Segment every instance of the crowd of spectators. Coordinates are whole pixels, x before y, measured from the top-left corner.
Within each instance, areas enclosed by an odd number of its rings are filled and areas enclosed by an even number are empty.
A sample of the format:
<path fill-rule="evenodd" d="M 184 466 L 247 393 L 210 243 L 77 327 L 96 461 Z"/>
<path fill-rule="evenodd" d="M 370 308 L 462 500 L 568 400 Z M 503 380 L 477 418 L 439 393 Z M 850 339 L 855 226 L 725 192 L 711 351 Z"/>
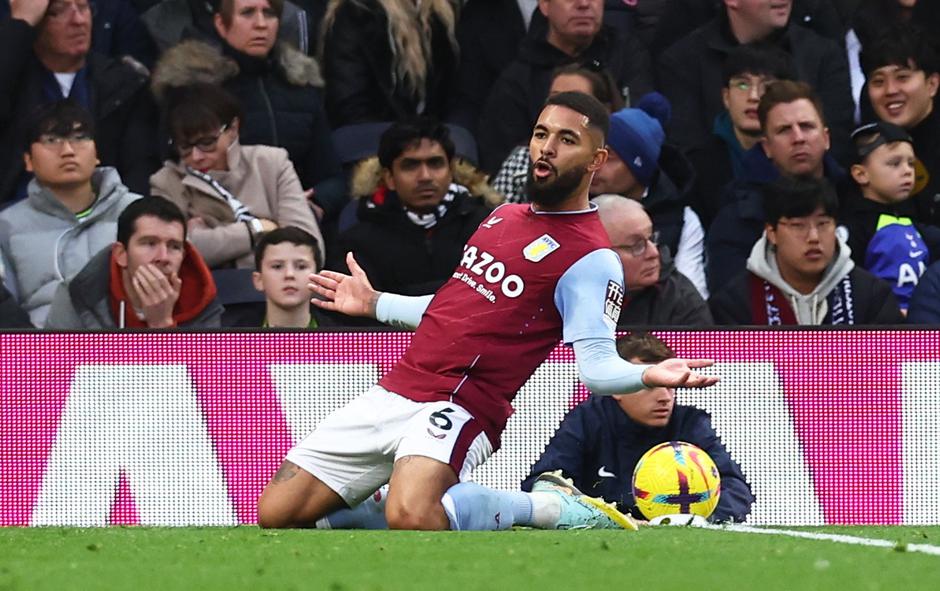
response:
<path fill-rule="evenodd" d="M 525 203 L 530 166 L 529 135 L 547 96 L 572 89 L 592 94 L 612 112 L 608 159 L 590 187 L 605 228 L 624 265 L 627 293 L 619 325 L 939 323 L 940 247 L 940 113 L 935 107 L 940 78 L 940 7 L 926 0 L 104 0 L 0 0 L 0 327 L 342 326 L 359 324 L 311 310 L 303 274 L 324 268 L 346 272 L 350 250 L 379 290 L 412 295 L 431 294 L 450 277 L 468 236 L 502 203 Z M 244 303 L 243 314 L 221 314 L 231 304 Z"/>

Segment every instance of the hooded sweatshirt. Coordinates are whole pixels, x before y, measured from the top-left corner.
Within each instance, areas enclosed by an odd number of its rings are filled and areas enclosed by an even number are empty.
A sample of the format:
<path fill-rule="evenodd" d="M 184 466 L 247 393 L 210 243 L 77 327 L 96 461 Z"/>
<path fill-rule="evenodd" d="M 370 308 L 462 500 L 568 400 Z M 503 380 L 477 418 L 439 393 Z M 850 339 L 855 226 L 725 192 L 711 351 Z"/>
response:
<path fill-rule="evenodd" d="M 54 294 L 59 284 L 71 280 L 98 251 L 114 242 L 119 215 L 127 205 L 142 197 L 129 191 L 114 168 L 100 167 L 92 174 L 92 187 L 97 198 L 81 217 L 72 212 L 45 187 L 34 179 L 29 185 L 27 198 L 0 212 L 0 250 L 6 262 L 6 283 L 36 326 L 43 326 Z"/>
<path fill-rule="evenodd" d="M 121 269 L 117 264 L 112 253 L 113 248 L 109 247 L 99 252 L 72 281 L 59 287 L 55 295 L 45 328 L 67 329 L 146 328 L 146 323 L 137 316 L 121 281 Z M 193 246 L 187 242 L 185 248 L 185 255 L 179 274 L 182 283 L 180 295 L 173 310 L 173 318 L 177 327 L 202 327 L 215 328 L 220 326 L 223 308 L 216 299 L 216 288 L 209 269 Z"/>
<path fill-rule="evenodd" d="M 855 265 L 851 258 L 851 250 L 841 239 L 837 237 L 837 246 L 834 258 L 826 268 L 821 279 L 814 290 L 808 294 L 802 294 L 787 283 L 781 275 L 777 263 L 774 245 L 769 242 L 764 234 L 755 244 L 747 261 L 747 269 L 757 277 L 771 284 L 782 292 L 796 317 L 796 323 L 802 325 L 822 325 L 830 310 L 830 296 L 843 280 L 846 279 Z M 851 325 L 855 322 L 844 322 Z"/>

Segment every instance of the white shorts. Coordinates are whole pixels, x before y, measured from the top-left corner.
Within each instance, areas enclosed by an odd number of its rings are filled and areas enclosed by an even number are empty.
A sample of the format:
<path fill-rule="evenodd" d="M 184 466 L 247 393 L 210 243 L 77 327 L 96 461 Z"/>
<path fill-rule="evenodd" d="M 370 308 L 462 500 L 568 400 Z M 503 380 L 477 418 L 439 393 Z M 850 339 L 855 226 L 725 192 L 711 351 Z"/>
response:
<path fill-rule="evenodd" d="M 377 385 L 345 406 L 333 412 L 317 425 L 314 431 L 290 450 L 285 458 L 314 475 L 342 497 L 350 507 L 357 505 L 389 480 L 395 460 L 412 455 L 428 457 L 450 465 L 461 481 L 468 479 L 473 470 L 492 454 L 492 446 L 477 420 L 460 405 L 449 402 L 416 402 L 386 390 Z"/>

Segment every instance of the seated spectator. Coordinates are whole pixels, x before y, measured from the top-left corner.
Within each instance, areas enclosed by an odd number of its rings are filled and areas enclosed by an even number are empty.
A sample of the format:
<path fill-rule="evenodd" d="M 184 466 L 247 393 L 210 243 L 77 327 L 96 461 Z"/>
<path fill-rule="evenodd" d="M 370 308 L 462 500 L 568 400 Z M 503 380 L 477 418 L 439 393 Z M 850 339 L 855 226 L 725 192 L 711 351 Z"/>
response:
<path fill-rule="evenodd" d="M 352 252 L 377 290 L 412 295 L 432 294 L 449 278 L 462 257 L 464 244 L 492 209 L 483 196 L 492 190 L 485 184 L 485 178 L 474 169 L 456 166 L 453 143 L 445 125 L 423 118 L 394 124 L 381 135 L 377 157 L 366 161 L 358 167 L 352 183 L 355 196 L 359 197 L 358 223 L 339 235 L 337 247 L 330 252 L 328 268 L 348 272 L 345 260 L 346 252 Z"/>
<path fill-rule="evenodd" d="M 851 27 L 845 35 L 845 40 L 851 83 L 852 97 L 855 102 L 854 120 L 857 124 L 862 121 L 861 100 L 865 82 L 865 73 L 861 70 L 860 53 L 863 46 L 872 42 L 889 26 L 911 21 L 916 0 L 863 0 L 851 19 Z"/>
<path fill-rule="evenodd" d="M 154 122 L 156 118 L 153 104 L 147 89 L 147 72 L 142 68 L 91 52 L 92 9 L 87 0 L 37 0 L 17 2 L 11 6 L 11 18 L 0 20 L 0 53 L 4 65 L 0 73 L 0 204 L 25 197 L 30 175 L 24 170 L 20 142 L 28 116 L 37 106 L 70 97 L 94 116 L 98 157 L 104 165 L 115 167 L 126 184 L 134 191 L 145 192 L 148 177 L 159 165 Z"/>
<path fill-rule="evenodd" d="M 777 80 L 794 78 L 788 54 L 771 46 L 755 45 L 742 45 L 731 51 L 722 66 L 723 85 L 721 92 L 724 109 L 715 117 L 708 140 L 702 146 L 694 146 L 686 152 L 696 175 L 695 189 L 690 192 L 691 205 L 701 219 L 703 226 L 708 228 L 721 206 L 720 201 L 724 187 L 734 179 L 741 178 L 745 171 L 744 154 L 760 142 L 761 132 L 758 110 L 759 102 L 769 84 Z"/>
<path fill-rule="evenodd" d="M 678 440 L 694 444 L 707 452 L 718 468 L 721 480 L 721 494 L 717 507 L 708 520 L 715 522 L 744 521 L 755 499 L 739 465 L 733 460 L 712 426 L 710 416 L 694 406 L 675 405 L 675 388 L 648 388 L 631 394 L 607 396 L 593 396 L 569 412 L 522 484 L 523 491 L 530 491 L 538 475 L 550 471 L 561 470 L 563 476 L 570 478 L 581 492 L 617 504 L 619 510 L 632 513 L 636 518 L 645 519 L 636 508 L 632 492 L 632 476 L 637 463 L 646 451 L 661 443 Z M 617 340 L 617 351 L 622 358 L 633 363 L 654 363 L 674 358 L 676 354 L 657 338 L 649 333 L 635 333 Z"/>
<path fill-rule="evenodd" d="M 7 263 L 7 284 L 35 325 L 42 328 L 57 286 L 75 276 L 98 251 L 112 243 L 118 218 L 123 209 L 141 196 L 128 191 L 113 167 L 98 167 L 94 122 L 87 112 L 72 101 L 66 100 L 41 106 L 33 115 L 23 147 L 25 168 L 35 176 L 29 185 L 28 197 L 0 211 L 0 253 Z"/>
<path fill-rule="evenodd" d="M 863 48 L 860 61 L 867 78 L 868 95 L 873 109 L 878 118 L 904 128 L 912 136 L 914 151 L 918 160 L 917 182 L 913 191 L 916 207 L 916 221 L 940 226 L 940 111 L 935 107 L 937 91 L 940 86 L 940 59 L 936 50 L 931 45 L 927 34 L 911 26 L 898 26 L 889 29 Z"/>
<path fill-rule="evenodd" d="M 940 325 L 940 260 L 930 265 L 921 276 L 916 288 L 910 298 L 906 320 L 909 324 L 928 325 Z"/>
<path fill-rule="evenodd" d="M 608 108 L 609 112 L 617 111 L 623 107 L 623 99 L 611 75 L 605 70 L 598 70 L 571 63 L 555 70 L 549 90 L 548 97 L 562 92 L 577 91 L 592 95 Z M 514 149 L 504 161 L 492 182 L 493 189 L 504 196 L 506 201 L 512 203 L 528 202 L 526 191 L 528 173 L 531 163 L 528 139 Z"/>
<path fill-rule="evenodd" d="M 739 45 L 763 41 L 775 45 L 790 55 L 798 78 L 810 84 L 820 96 L 826 119 L 832 128 L 837 157 L 848 157 L 848 137 L 852 127 L 852 103 L 846 56 L 843 48 L 834 40 L 825 38 L 791 20 L 791 3 L 747 0 L 724 0 L 724 6 L 719 15 L 666 50 L 660 58 L 658 71 L 660 87 L 672 103 L 675 116 L 668 131 L 670 139 L 684 149 L 692 149 L 707 144 L 716 117 L 722 110 L 722 64 L 733 49 Z"/>
<path fill-rule="evenodd" d="M 594 175 L 590 190 L 592 195 L 609 193 L 624 196 L 641 202 L 651 218 L 660 238 L 659 244 L 666 247 L 674 256 L 677 269 L 692 282 L 705 299 L 708 295 L 704 269 L 704 232 L 698 217 L 687 204 L 689 191 L 694 178 L 689 162 L 676 148 L 663 144 L 665 137 L 663 127 L 669 116 L 669 102 L 658 93 L 651 93 L 639 101 L 638 108 L 622 109 L 611 116 L 607 140 L 608 158 L 600 170 Z"/>
<path fill-rule="evenodd" d="M 307 286 L 309 275 L 320 270 L 317 240 L 311 235 L 298 227 L 286 226 L 265 234 L 260 239 L 255 249 L 255 269 L 252 275 L 253 287 L 265 297 L 264 303 L 246 308 L 236 321 L 230 323 L 223 317 L 223 326 L 275 328 L 301 328 L 316 329 L 321 327 L 342 324 L 336 321 L 331 313 L 310 305 L 311 293 Z M 226 315 L 230 311 L 226 306 Z"/>
<path fill-rule="evenodd" d="M 220 4 L 224 2 L 231 5 L 234 0 L 163 0 L 156 3 L 142 14 L 142 20 L 161 54 L 185 39 L 197 39 L 215 43 L 217 39 L 213 21 Z M 320 1 L 311 3 L 311 11 L 297 4 L 308 3 L 302 0 L 295 3 L 288 0 L 282 0 L 283 8 L 277 33 L 278 40 L 288 43 L 305 54 L 310 54 L 316 46 L 316 34 L 319 29 L 323 6 L 319 6 L 319 14 L 315 14 Z"/>
<path fill-rule="evenodd" d="M 322 235 L 288 155 L 284 149 L 268 146 L 242 146 L 239 142 L 242 114 L 235 98 L 220 88 L 209 84 L 199 84 L 182 93 L 170 108 L 168 123 L 179 160 L 166 162 L 163 168 L 151 177 L 151 193 L 171 200 L 184 212 L 191 241 L 211 268 L 253 268 L 253 247 L 262 234 L 284 225 L 296 225 L 317 237 L 321 254 L 324 248 Z"/>
<path fill-rule="evenodd" d="M 240 101 L 244 115 L 240 128 L 240 140 L 243 145 L 267 145 L 285 148 L 304 188 L 314 190 L 311 200 L 327 216 L 336 215 L 348 202 L 343 174 L 332 143 L 331 132 L 322 103 L 322 79 L 316 62 L 290 45 L 276 40 L 283 3 L 279 0 L 226 0 L 220 2 L 214 17 L 214 26 L 222 41 L 222 49 L 197 41 L 183 42 L 165 53 L 158 63 L 154 75 L 153 89 L 158 98 L 171 102 L 174 89 L 200 82 L 220 84 Z"/>
<path fill-rule="evenodd" d="M 723 205 L 709 229 L 706 238 L 706 272 L 709 289 L 712 293 L 742 270 L 756 240 L 760 237 L 764 227 L 763 197 L 761 187 L 781 176 L 794 178 L 799 177 L 825 178 L 837 187 L 845 177 L 844 171 L 828 153 L 830 143 L 828 130 L 823 119 L 820 101 L 808 84 L 801 82 L 779 81 L 770 85 L 759 102 L 758 113 L 762 136 L 761 142 L 746 153 L 743 160 L 745 173 L 726 188 L 721 200 Z"/>
<path fill-rule="evenodd" d="M 906 312 L 910 297 L 931 258 L 931 252 L 940 252 L 935 242 L 940 229 L 922 226 L 912 221 L 913 204 L 910 198 L 915 181 L 915 157 L 911 138 L 904 129 L 889 123 L 879 122 L 860 127 L 852 135 L 857 154 L 856 162 L 851 169 L 852 183 L 846 183 L 840 198 L 840 224 L 846 229 L 846 239 L 854 262 L 890 284 L 902 312 Z M 931 242 L 925 242 L 925 236 L 931 238 Z"/>
<path fill-rule="evenodd" d="M 117 59 L 129 57 L 148 67 L 152 65 L 155 58 L 156 48 L 141 20 L 134 0 L 87 0 L 92 10 L 92 51 Z M 0 17 L 7 18 L 10 14 L 10 0 L 0 0 Z"/>
<path fill-rule="evenodd" d="M 667 250 L 660 250 L 657 245 L 658 237 L 652 221 L 639 202 L 616 195 L 601 195 L 592 201 L 597 205 L 600 219 L 623 266 L 625 286 L 626 291 L 618 322 L 618 327 L 645 326 L 690 326 L 711 325 L 713 321 L 708 306 L 691 281 L 676 269 Z"/>
<path fill-rule="evenodd" d="M 903 319 L 889 285 L 855 264 L 845 243 L 836 233 L 837 198 L 834 190 L 824 179 L 782 179 L 764 188 L 765 232 L 755 244 L 747 263 L 747 269 L 714 293 L 709 302 L 715 321 L 720 324 L 745 325 L 838 325 L 901 324 Z"/>
<path fill-rule="evenodd" d="M 485 102 L 478 127 L 478 138 L 483 170 L 495 173 L 512 149 L 526 141 L 547 97 L 554 69 L 573 63 L 603 67 L 610 72 L 620 89 L 629 96 L 640 97 L 652 90 L 652 75 L 648 54 L 637 38 L 613 27 L 602 24 L 603 0 L 586 0 L 579 2 L 564 0 L 539 0 L 539 9 L 547 20 L 547 29 L 531 28 L 523 42 L 516 57 L 501 74 Z"/>
<path fill-rule="evenodd" d="M 118 221 L 117 242 L 97 253 L 71 281 L 57 288 L 45 327 L 51 329 L 171 328 L 176 327 L 216 328 L 220 326 L 222 307 L 215 299 L 216 289 L 209 271 L 198 252 L 186 239 L 186 221 L 181 211 L 171 202 L 159 197 L 146 197 L 131 204 L 122 213 Z"/>
<path fill-rule="evenodd" d="M 326 81 L 326 108 L 333 127 L 366 122 L 395 121 L 422 115 L 443 119 L 450 97 L 459 54 L 455 33 L 457 14 L 453 3 L 448 0 L 330 0 L 324 18 L 320 57 Z"/>

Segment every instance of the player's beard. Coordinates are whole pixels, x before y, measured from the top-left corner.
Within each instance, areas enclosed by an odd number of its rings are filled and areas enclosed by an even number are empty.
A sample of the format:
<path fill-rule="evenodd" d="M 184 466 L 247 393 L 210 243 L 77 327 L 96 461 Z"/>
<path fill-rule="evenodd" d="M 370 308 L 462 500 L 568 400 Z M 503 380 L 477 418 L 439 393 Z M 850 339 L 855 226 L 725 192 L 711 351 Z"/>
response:
<path fill-rule="evenodd" d="M 534 174 L 534 162 L 529 167 L 526 190 L 530 202 L 546 207 L 550 207 L 561 203 L 570 197 L 583 180 L 587 170 L 577 167 L 557 175 L 554 180 L 536 181 Z"/>

